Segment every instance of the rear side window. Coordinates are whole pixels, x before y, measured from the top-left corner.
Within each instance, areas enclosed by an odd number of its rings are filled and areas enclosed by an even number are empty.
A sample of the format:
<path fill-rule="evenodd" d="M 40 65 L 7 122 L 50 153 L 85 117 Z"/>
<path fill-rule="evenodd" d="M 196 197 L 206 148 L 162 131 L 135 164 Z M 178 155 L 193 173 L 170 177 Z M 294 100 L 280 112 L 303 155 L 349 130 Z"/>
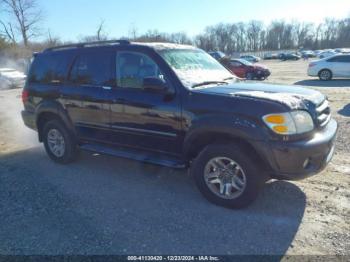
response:
<path fill-rule="evenodd" d="M 66 78 L 66 76 L 71 59 L 71 55 L 66 53 L 56 53 L 52 54 L 46 54 L 38 55 L 33 61 L 29 75 L 29 83 L 51 84 L 55 84 L 63 82 Z"/>
<path fill-rule="evenodd" d="M 70 74 L 70 81 L 74 84 L 81 85 L 85 85 L 100 86 L 109 85 L 113 84 L 112 69 L 112 55 L 109 53 L 102 53 L 91 53 L 83 54 L 79 55 L 75 61 Z"/>

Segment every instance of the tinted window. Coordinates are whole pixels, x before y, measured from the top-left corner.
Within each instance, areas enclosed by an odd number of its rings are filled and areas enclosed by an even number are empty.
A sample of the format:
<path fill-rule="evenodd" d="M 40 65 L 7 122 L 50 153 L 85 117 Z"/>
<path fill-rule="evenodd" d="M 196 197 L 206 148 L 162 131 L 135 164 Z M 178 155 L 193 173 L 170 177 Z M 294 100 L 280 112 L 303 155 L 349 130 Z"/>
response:
<path fill-rule="evenodd" d="M 45 54 L 39 55 L 34 59 L 29 76 L 29 82 L 34 83 L 40 83 L 44 84 L 59 83 L 64 81 L 66 77 L 68 67 L 71 60 L 71 55 L 64 53 L 56 53 L 52 54 Z"/>
<path fill-rule="evenodd" d="M 243 65 L 239 62 L 235 61 L 231 61 L 230 64 L 230 65 L 234 67 L 239 67 Z"/>
<path fill-rule="evenodd" d="M 91 85 L 96 86 L 111 85 L 113 82 L 111 70 L 112 68 L 112 55 L 108 53 L 104 53 L 95 53 L 83 54 L 79 55 L 75 61 L 70 74 L 70 80 L 73 84 L 82 85 Z"/>
<path fill-rule="evenodd" d="M 350 56 L 337 56 L 335 57 L 331 58 L 327 61 L 330 62 L 350 62 Z"/>
<path fill-rule="evenodd" d="M 164 80 L 164 77 L 156 63 L 152 59 L 147 56 L 143 54 L 132 52 L 118 52 L 116 60 L 117 87 L 130 88 L 142 88 L 143 84 L 143 79 L 147 77 L 155 77 Z"/>

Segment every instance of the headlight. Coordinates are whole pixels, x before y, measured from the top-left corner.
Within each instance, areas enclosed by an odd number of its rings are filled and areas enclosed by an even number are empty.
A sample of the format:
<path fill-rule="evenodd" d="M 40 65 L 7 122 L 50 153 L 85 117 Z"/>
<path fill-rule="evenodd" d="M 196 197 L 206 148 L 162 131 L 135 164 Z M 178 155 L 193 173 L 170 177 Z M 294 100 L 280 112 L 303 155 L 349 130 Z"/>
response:
<path fill-rule="evenodd" d="M 263 117 L 263 121 L 267 124 L 267 126 L 277 134 L 286 135 L 300 134 L 308 132 L 314 129 L 314 124 L 312 119 L 309 113 L 305 111 L 293 111 L 289 113 L 270 114 Z"/>

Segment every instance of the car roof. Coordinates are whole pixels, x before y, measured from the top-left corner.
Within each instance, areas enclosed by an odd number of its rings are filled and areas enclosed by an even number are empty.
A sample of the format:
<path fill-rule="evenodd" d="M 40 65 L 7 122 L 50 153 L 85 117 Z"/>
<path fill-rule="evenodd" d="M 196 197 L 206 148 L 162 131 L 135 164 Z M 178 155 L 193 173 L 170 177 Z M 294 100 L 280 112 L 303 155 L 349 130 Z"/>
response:
<path fill-rule="evenodd" d="M 174 49 L 198 49 L 195 47 L 190 45 L 178 44 L 173 43 L 155 42 L 132 42 L 129 44 L 134 45 L 147 46 L 155 49 L 155 50 Z M 216 51 L 219 52 L 221 51 Z"/>
<path fill-rule="evenodd" d="M 46 49 L 42 52 L 45 53 L 55 51 L 76 50 L 87 49 L 91 49 L 95 48 L 96 49 L 101 48 L 123 46 L 133 46 L 146 47 L 151 48 L 155 50 L 176 49 L 193 49 L 191 50 L 198 49 L 193 46 L 180 44 L 160 42 L 131 42 L 127 40 L 108 40 L 106 41 L 100 41 L 92 42 L 78 43 L 58 46 Z"/>

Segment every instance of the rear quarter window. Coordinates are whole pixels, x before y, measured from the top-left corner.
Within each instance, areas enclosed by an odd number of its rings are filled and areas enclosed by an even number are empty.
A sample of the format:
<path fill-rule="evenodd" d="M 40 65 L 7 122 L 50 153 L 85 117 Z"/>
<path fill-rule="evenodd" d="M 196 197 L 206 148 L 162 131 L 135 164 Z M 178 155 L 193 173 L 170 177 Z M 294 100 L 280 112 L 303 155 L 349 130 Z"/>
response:
<path fill-rule="evenodd" d="M 42 54 L 35 57 L 30 70 L 29 75 L 29 83 L 51 84 L 55 84 L 63 82 L 66 78 L 67 72 L 68 72 L 68 68 L 72 58 L 72 55 L 65 53 L 55 53 L 51 54 Z"/>

